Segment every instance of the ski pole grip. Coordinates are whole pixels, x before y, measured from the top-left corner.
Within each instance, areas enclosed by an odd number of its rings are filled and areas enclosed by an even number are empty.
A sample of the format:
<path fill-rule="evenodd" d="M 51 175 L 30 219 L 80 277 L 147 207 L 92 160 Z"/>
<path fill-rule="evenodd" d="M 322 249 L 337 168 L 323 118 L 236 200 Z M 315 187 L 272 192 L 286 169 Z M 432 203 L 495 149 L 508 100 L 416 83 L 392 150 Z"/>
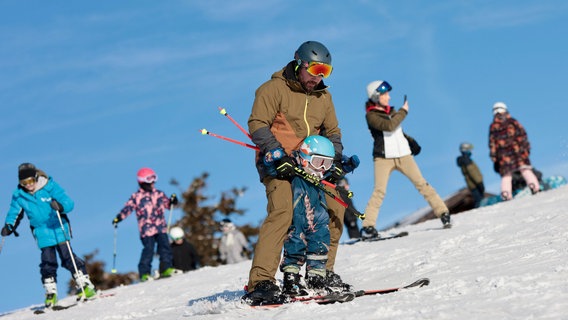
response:
<path fill-rule="evenodd" d="M 362 220 L 366 219 L 365 218 L 365 214 L 358 211 L 352 206 L 348 206 L 346 209 L 346 212 L 349 212 L 356 216 L 358 218 Z"/>

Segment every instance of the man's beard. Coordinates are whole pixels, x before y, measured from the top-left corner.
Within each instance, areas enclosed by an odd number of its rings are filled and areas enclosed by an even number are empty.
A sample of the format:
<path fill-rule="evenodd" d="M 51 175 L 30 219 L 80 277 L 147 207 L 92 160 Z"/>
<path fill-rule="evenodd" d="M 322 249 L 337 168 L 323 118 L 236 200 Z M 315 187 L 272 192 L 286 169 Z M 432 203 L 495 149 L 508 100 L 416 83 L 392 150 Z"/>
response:
<path fill-rule="evenodd" d="M 314 81 L 307 81 L 302 83 L 302 86 L 307 93 L 311 93 L 316 87 L 318 83 Z"/>

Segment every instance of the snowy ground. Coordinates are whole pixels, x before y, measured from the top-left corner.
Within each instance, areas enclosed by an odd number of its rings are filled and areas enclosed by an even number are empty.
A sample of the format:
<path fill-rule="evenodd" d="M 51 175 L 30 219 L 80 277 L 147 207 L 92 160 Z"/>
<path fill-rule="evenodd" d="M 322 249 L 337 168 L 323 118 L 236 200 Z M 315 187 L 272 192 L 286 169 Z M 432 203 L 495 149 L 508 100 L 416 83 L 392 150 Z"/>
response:
<path fill-rule="evenodd" d="M 238 302 L 246 281 L 250 262 L 214 268 L 205 268 L 169 279 L 159 280 L 110 290 L 115 296 L 96 300 L 62 311 L 36 316 L 31 310 L 34 306 L 1 315 L 2 320 L 15 319 L 219 319 L 305 319 L 308 313 L 312 319 L 568 319 L 568 186 L 537 195 L 467 212 L 453 217 L 454 228 L 442 231 L 440 221 L 430 221 L 404 228 L 411 233 L 407 237 L 380 242 L 341 246 L 335 270 L 348 282 L 360 289 L 384 288 L 409 283 L 422 276 L 432 279 L 429 286 L 382 296 L 366 296 L 347 303 L 330 305 L 296 304 L 268 310 L 252 309 Z M 73 297 L 62 300 L 61 304 L 72 303 Z"/>

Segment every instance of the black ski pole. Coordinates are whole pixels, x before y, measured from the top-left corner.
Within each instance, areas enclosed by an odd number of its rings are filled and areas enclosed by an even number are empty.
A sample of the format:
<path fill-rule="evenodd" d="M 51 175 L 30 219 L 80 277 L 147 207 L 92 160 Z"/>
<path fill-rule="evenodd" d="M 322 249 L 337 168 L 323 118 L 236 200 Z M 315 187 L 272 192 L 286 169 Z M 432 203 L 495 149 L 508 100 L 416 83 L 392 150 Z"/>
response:
<path fill-rule="evenodd" d="M 301 178 L 315 186 L 326 193 L 330 197 L 336 201 L 344 207 L 346 211 L 351 213 L 363 221 L 365 219 L 365 215 L 357 211 L 354 207 L 350 206 L 338 196 L 337 196 L 327 189 L 322 181 L 325 181 L 313 175 L 309 174 L 303 170 L 297 167 L 294 167 L 294 171 L 296 175 Z"/>
<path fill-rule="evenodd" d="M 115 224 L 114 227 L 114 239 L 113 244 L 114 242 L 113 249 L 113 262 L 112 266 L 111 273 L 115 274 L 117 273 L 116 266 L 117 247 L 117 224 Z"/>
<path fill-rule="evenodd" d="M 0 252 L 1 254 L 2 250 L 5 240 L 5 238 L 3 235 L 2 238 L 0 245 Z"/>

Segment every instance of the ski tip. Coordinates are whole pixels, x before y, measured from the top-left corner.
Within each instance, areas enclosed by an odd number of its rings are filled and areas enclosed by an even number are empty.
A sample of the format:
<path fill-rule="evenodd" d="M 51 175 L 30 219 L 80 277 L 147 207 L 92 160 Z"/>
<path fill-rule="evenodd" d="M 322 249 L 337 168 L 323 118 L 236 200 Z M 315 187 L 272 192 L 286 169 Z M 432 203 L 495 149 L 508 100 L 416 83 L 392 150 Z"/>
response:
<path fill-rule="evenodd" d="M 414 283 L 416 284 L 415 286 L 421 287 L 426 286 L 430 284 L 430 279 L 428 278 L 422 278 L 418 280 Z"/>

